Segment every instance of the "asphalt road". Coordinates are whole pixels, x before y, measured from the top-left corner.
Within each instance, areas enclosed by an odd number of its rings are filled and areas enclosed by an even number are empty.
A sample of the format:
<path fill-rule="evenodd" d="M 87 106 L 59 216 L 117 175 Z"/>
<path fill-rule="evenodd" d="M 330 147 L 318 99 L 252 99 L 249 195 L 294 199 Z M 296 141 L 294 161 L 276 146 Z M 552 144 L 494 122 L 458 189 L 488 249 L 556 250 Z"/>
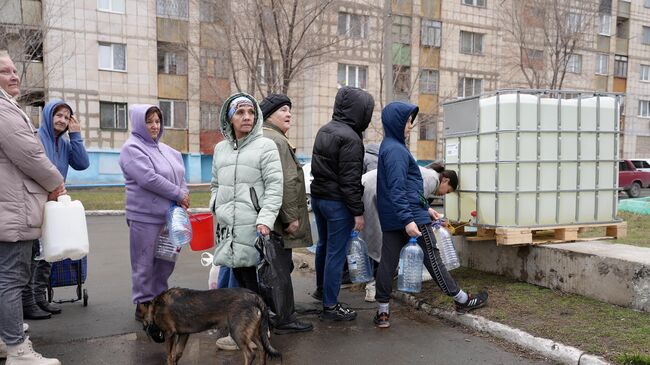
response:
<path fill-rule="evenodd" d="M 271 343 L 284 354 L 282 364 L 475 364 L 544 364 L 548 362 L 533 359 L 504 344 L 393 303 L 391 328 L 384 330 L 375 328 L 371 321 L 375 308 L 374 304 L 363 302 L 363 293 L 342 290 L 341 300 L 356 308 L 359 314 L 357 320 L 347 323 L 321 323 L 314 312 L 320 307 L 309 295 L 315 284 L 315 276 L 310 270 L 299 270 L 294 273 L 294 284 L 297 304 L 303 320 L 314 323 L 316 329 L 311 333 L 277 336 L 272 336 Z M 80 302 L 63 304 L 63 313 L 45 321 L 29 321 L 31 337 L 37 350 L 48 356 L 59 358 L 64 365 L 81 364 L 165 364 L 165 346 L 150 341 L 133 318 L 134 307 L 130 300 L 130 271 L 127 227 L 123 216 L 111 217 L 87 217 L 91 246 L 86 286 L 89 294 L 89 307 L 83 307 Z M 214 342 L 218 336 L 207 333 L 192 335 L 180 364 L 241 364 L 243 359 L 239 351 L 233 352 L 216 351 Z M 207 288 L 208 269 L 201 266 L 198 253 L 184 250 L 169 283 L 174 286 L 202 289 Z M 55 288 L 55 300 L 76 297 L 73 288 Z M 431 295 L 442 295 L 438 292 Z"/>

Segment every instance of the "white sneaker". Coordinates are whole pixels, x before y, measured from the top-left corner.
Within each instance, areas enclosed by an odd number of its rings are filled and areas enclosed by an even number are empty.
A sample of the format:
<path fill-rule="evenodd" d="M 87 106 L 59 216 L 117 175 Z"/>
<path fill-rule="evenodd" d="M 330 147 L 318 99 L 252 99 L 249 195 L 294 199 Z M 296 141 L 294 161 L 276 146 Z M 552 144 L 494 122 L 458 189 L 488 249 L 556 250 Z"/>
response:
<path fill-rule="evenodd" d="M 28 337 L 21 344 L 13 346 L 7 346 L 7 359 L 5 365 L 61 365 L 58 359 L 45 358 L 39 353 L 34 350 L 31 342 Z"/>
<path fill-rule="evenodd" d="M 373 279 L 373 281 L 367 283 L 365 288 L 366 292 L 365 299 L 366 302 L 375 302 L 376 287 L 376 283 Z"/>
<path fill-rule="evenodd" d="M 235 342 L 229 334 L 228 336 L 220 338 L 216 341 L 216 343 L 217 347 L 221 350 L 230 351 L 234 351 L 239 350 L 239 348 Z M 250 346 L 252 349 L 256 349 L 258 347 L 252 342 L 251 341 Z"/>
<path fill-rule="evenodd" d="M 29 324 L 25 323 L 23 323 L 22 326 L 24 332 L 28 332 L 29 330 Z"/>
<path fill-rule="evenodd" d="M 423 270 L 422 275 L 422 282 L 432 280 L 432 277 L 428 271 L 429 270 Z"/>
<path fill-rule="evenodd" d="M 7 355 L 7 347 L 5 343 L 1 340 L 0 341 L 0 359 L 6 359 Z"/>
<path fill-rule="evenodd" d="M 228 335 L 228 336 L 220 338 L 216 341 L 216 345 L 220 350 L 231 351 L 239 350 L 239 348 L 230 335 Z"/>

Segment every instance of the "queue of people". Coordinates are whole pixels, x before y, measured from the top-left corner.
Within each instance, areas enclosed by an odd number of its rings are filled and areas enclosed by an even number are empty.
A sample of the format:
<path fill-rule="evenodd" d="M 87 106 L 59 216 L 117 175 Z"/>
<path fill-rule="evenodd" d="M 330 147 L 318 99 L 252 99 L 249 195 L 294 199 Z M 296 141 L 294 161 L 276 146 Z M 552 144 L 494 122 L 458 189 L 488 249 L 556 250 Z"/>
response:
<path fill-rule="evenodd" d="M 380 328 L 389 328 L 389 300 L 400 249 L 414 236 L 425 253 L 424 264 L 443 292 L 454 299 L 457 311 L 465 312 L 487 304 L 487 292 L 471 294 L 462 290 L 443 265 L 431 227 L 438 214 L 427 202 L 428 196 L 445 194 L 458 189 L 458 176 L 438 165 L 427 169 L 420 168 L 408 148 L 408 138 L 417 121 L 418 107 L 404 102 L 389 103 L 382 112 L 384 138 L 380 146 L 374 145 L 364 154 L 363 133 L 371 122 L 375 106 L 373 97 L 361 88 L 343 87 L 337 92 L 331 120 L 318 130 L 313 146 L 311 195 L 316 227 L 310 226 L 302 167 L 287 133 L 293 125 L 291 100 L 285 95 L 271 94 L 260 103 L 247 93 L 236 93 L 225 100 L 219 115 L 221 133 L 224 138 L 214 149 L 209 207 L 216 221 L 214 263 L 221 266 L 220 286 L 240 286 L 260 293 L 256 269 L 260 256 L 253 244 L 258 236 L 267 236 L 273 231 L 282 236 L 283 250 L 278 259 L 292 271 L 292 248 L 312 246 L 311 229 L 318 229 L 316 256 L 316 289 L 312 295 L 322 302 L 321 321 L 353 321 L 357 312 L 338 301 L 349 236 L 354 231 L 360 231 L 370 245 L 369 254 L 376 264 L 376 300 L 379 306 L 373 322 Z M 50 101 L 44 108 L 42 125 L 36 134 L 28 117 L 15 102 L 20 83 L 15 66 L 6 52 L 0 51 L 0 120 L 6 132 L 0 135 L 0 191 L 0 223 L 4 228 L 0 233 L 0 353 L 6 350 L 7 364 L 57 365 L 59 360 L 44 358 L 34 350 L 23 329 L 23 319 L 45 319 L 61 310 L 44 300 L 50 268 L 47 262 L 31 262 L 38 252 L 44 203 L 66 193 L 64 182 L 69 167 L 79 170 L 87 169 L 89 164 L 78 122 L 70 105 L 61 100 Z M 141 320 L 152 299 L 167 289 L 175 263 L 157 258 L 154 253 L 158 237 L 163 230 L 167 211 L 174 204 L 189 210 L 190 198 L 181 154 L 161 141 L 167 116 L 156 105 L 130 105 L 131 135 L 121 149 L 119 163 L 125 179 L 126 195 L 126 222 L 128 226 L 132 277 L 132 300 L 135 306 L 135 320 Z M 292 301 L 272 319 L 274 334 L 285 334 L 310 331 L 314 326 L 298 319 Z M 227 336 L 216 341 L 222 349 L 237 349 L 231 337 Z M 23 220 L 12 219 L 17 215 L 25 215 Z"/>

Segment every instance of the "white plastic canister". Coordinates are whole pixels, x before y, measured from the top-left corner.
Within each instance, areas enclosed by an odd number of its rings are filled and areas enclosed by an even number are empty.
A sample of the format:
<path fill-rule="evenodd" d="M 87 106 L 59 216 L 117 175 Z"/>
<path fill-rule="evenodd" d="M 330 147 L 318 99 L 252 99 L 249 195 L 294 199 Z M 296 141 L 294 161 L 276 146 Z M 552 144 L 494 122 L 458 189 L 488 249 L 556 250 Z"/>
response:
<path fill-rule="evenodd" d="M 89 253 L 89 244 L 86 221 L 85 210 L 81 202 L 76 200 L 72 201 L 70 195 L 63 195 L 58 197 L 58 201 L 51 201 L 46 203 L 45 207 L 41 241 L 43 259 L 49 262 L 53 262 L 60 261 L 67 258 L 74 260 L 81 259 Z"/>

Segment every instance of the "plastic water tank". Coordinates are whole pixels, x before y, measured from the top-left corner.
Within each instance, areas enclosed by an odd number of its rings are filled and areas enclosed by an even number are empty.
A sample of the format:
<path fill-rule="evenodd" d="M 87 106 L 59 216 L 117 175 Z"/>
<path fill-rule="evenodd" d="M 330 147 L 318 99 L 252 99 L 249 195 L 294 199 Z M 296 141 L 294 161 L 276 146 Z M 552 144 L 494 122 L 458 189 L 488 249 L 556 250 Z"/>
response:
<path fill-rule="evenodd" d="M 58 197 L 58 201 L 51 201 L 46 203 L 44 213 L 44 219 L 42 227 L 42 235 L 41 239 L 43 259 L 49 262 L 53 262 L 60 261 L 67 258 L 74 260 L 81 259 L 89 253 L 89 244 L 86 221 L 85 210 L 81 202 L 76 200 L 72 201 L 70 195 L 63 195 Z"/>

